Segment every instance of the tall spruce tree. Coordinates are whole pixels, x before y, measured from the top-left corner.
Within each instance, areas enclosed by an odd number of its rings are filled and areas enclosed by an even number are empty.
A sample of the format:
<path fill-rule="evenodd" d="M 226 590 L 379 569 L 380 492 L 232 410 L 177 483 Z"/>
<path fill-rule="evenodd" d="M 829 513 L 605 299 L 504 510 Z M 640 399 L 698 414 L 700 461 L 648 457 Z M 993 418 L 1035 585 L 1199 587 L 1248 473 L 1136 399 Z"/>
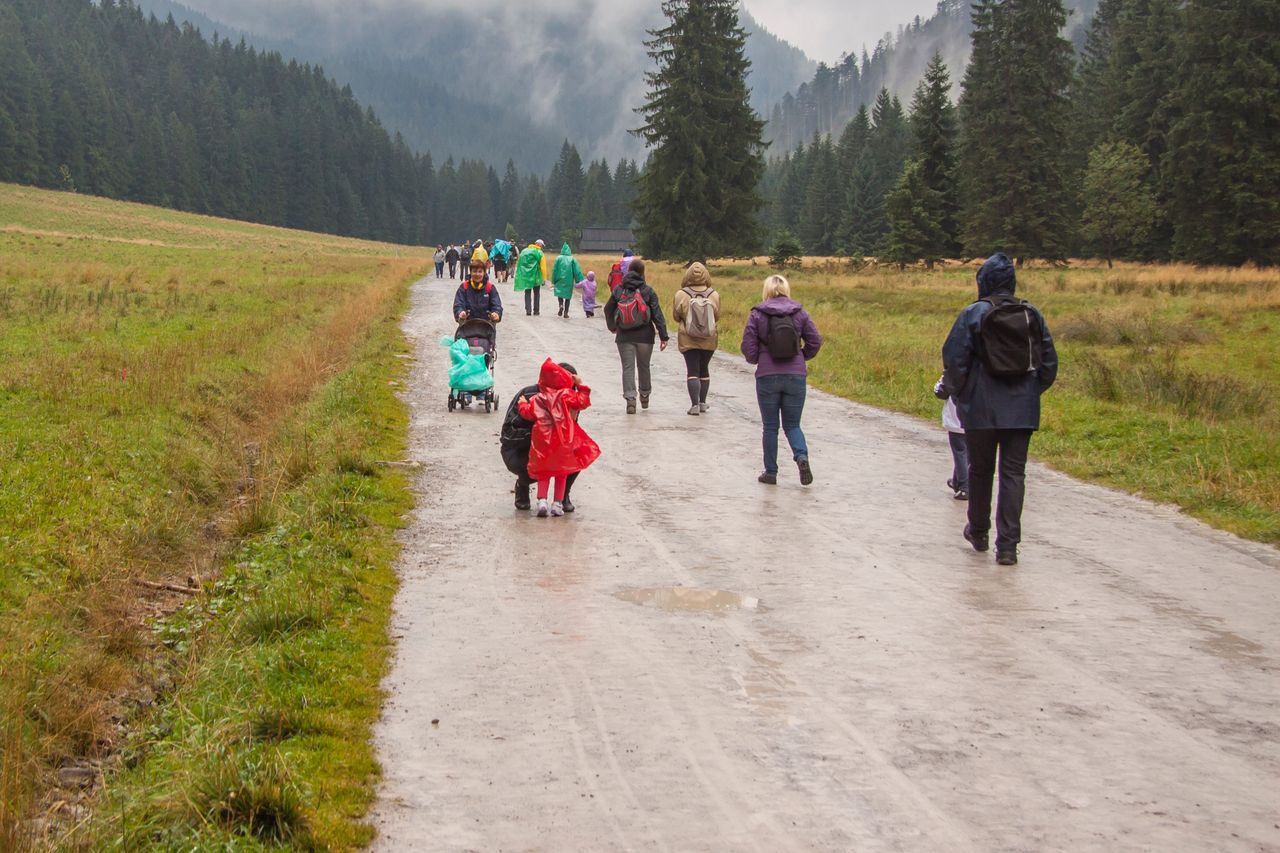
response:
<path fill-rule="evenodd" d="M 1073 69 L 1073 47 L 1060 35 L 1067 18 L 1061 0 L 977 0 L 973 6 L 973 53 L 963 83 L 959 164 L 961 177 L 962 236 L 970 252 L 981 255 L 1000 248 L 1020 260 L 1028 257 L 1065 258 L 1070 242 L 1071 209 L 1066 177 L 1069 104 L 1066 97 Z"/>
<path fill-rule="evenodd" d="M 1280 0 L 1235 0 L 1229 3 L 1207 0 L 1189 0 L 1185 8 L 1185 34 L 1173 107 L 1179 117 L 1169 131 L 1169 150 L 1163 161 L 1176 256 L 1201 264 L 1280 264 L 1280 112 L 1276 97 L 1280 82 Z"/>
<path fill-rule="evenodd" d="M 942 209 L 941 193 L 931 188 L 926 181 L 923 160 L 917 159 L 907 163 L 895 188 L 886 198 L 885 205 L 889 231 L 880 249 L 880 260 L 896 264 L 900 267 L 923 260 L 931 271 L 935 264 L 943 255 L 946 237 L 938 218 Z"/>
<path fill-rule="evenodd" d="M 948 70 L 940 54 L 935 53 L 913 97 L 910 119 L 915 145 L 915 153 L 920 165 L 920 179 L 931 194 L 925 197 L 926 203 L 936 203 L 937 207 L 929 211 L 930 218 L 941 231 L 941 241 L 928 247 L 926 254 L 941 257 L 959 250 L 957 235 L 958 227 L 959 195 L 955 180 L 955 165 L 956 123 L 955 108 L 950 99 L 951 82 Z"/>
<path fill-rule="evenodd" d="M 651 149 L 650 159 L 639 181 L 639 193 L 635 205 L 642 249 L 648 256 L 687 259 L 754 253 L 762 242 L 756 214 L 763 203 L 757 188 L 764 169 L 762 132 L 764 124 L 750 106 L 746 78 L 750 65 L 745 56 L 745 32 L 738 23 L 738 0 L 663 0 L 662 9 L 669 22 L 664 28 L 650 32 L 652 39 L 646 43 L 658 70 L 645 75 L 650 88 L 641 112 L 646 122 L 637 132 Z"/>
<path fill-rule="evenodd" d="M 837 159 L 834 147 L 829 137 L 814 140 L 809 152 L 810 166 L 807 184 L 805 188 L 803 212 L 801 217 L 799 236 L 807 252 L 817 255 L 830 255 L 834 250 L 836 234 L 841 214 Z"/>
<path fill-rule="evenodd" d="M 858 246 L 859 218 L 855 213 L 861 206 L 860 200 L 866 192 L 867 170 L 865 164 L 868 146 L 872 130 L 869 111 L 862 104 L 852 120 L 846 125 L 837 147 L 837 157 L 841 177 L 840 186 L 842 209 L 841 218 L 837 228 L 836 245 L 838 250 L 852 254 L 865 252 L 865 248 Z"/>

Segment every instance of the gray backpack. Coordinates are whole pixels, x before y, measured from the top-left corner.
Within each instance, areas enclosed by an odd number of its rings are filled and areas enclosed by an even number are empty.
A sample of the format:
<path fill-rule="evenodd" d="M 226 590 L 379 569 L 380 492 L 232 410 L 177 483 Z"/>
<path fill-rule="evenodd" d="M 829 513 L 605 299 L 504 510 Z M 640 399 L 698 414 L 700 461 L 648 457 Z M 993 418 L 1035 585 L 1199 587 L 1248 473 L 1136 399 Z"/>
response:
<path fill-rule="evenodd" d="M 682 325 L 685 333 L 692 337 L 699 338 L 710 338 L 716 336 L 717 330 L 714 304 L 710 298 L 715 292 L 711 287 L 701 291 L 695 291 L 687 287 L 681 289 L 689 297 L 690 302 L 687 314 Z"/>

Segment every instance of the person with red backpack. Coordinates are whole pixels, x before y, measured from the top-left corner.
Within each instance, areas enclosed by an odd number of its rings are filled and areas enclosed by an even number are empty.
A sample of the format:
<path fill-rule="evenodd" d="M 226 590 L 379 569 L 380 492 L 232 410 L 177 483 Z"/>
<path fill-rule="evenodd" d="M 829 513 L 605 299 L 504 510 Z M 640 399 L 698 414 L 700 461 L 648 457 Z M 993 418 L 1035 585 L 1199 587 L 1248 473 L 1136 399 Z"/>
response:
<path fill-rule="evenodd" d="M 968 521 L 962 534 L 976 552 L 988 552 L 993 485 L 998 459 L 999 489 L 996 510 L 996 556 L 998 565 L 1016 566 L 1021 535 L 1021 516 L 1025 495 L 1025 470 L 1031 437 L 1040 425 L 1040 397 L 1055 381 L 1059 362 L 1052 338 L 1040 311 L 1015 296 L 1016 274 L 1012 261 L 1002 252 L 989 257 L 977 273 L 978 299 L 960 312 L 942 349 L 944 391 L 955 401 L 968 452 Z"/>
<path fill-rule="evenodd" d="M 655 332 L 660 340 L 660 350 L 666 350 L 669 340 L 669 334 L 657 295 L 645 280 L 645 264 L 638 258 L 631 262 L 623 281 L 610 297 L 604 309 L 607 328 L 614 334 L 622 365 L 622 381 L 627 414 L 636 413 L 637 393 L 641 408 L 648 409 L 652 387 L 650 363 L 653 351 Z"/>
<path fill-rule="evenodd" d="M 807 363 L 817 355 L 822 345 L 822 338 L 811 318 L 800 303 L 790 298 L 790 284 L 784 276 L 774 274 L 765 279 L 762 292 L 762 301 L 752 309 L 743 334 L 741 351 L 747 363 L 756 365 L 756 392 L 763 423 L 763 450 L 765 471 L 757 478 L 760 483 L 776 485 L 778 471 L 777 460 L 779 428 L 785 433 L 799 471 L 801 485 L 807 486 L 813 482 L 807 443 L 800 426 L 807 390 Z"/>
<path fill-rule="evenodd" d="M 629 266 L 634 256 L 630 249 L 625 249 L 621 259 L 612 265 L 607 281 L 611 293 L 613 293 L 622 282 Z"/>

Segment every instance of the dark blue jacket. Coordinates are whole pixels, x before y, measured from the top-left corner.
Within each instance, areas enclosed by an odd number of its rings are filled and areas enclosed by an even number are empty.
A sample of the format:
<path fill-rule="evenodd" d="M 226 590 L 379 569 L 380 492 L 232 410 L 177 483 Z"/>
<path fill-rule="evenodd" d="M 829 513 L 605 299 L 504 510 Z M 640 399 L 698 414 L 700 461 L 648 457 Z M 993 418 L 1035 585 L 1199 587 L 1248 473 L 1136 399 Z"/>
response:
<path fill-rule="evenodd" d="M 463 283 L 456 292 L 453 308 L 453 315 L 455 320 L 462 311 L 467 311 L 469 319 L 487 319 L 490 312 L 496 313 L 500 319 L 503 312 L 501 300 L 497 289 L 492 283 L 486 282 L 478 289 L 474 288 L 469 281 Z"/>
<path fill-rule="evenodd" d="M 977 301 L 965 308 L 959 315 L 942 349 L 945 388 L 955 399 L 960 420 L 966 430 L 1007 429 L 1038 429 L 1040 425 L 1040 395 L 1052 385 L 1056 378 L 1058 361 L 1052 338 L 1042 315 L 1037 311 L 1042 331 L 1043 363 L 1037 371 L 1022 377 L 1009 378 L 989 375 L 977 351 L 980 323 L 992 306 L 986 301 Z M 1015 272 L 1011 261 L 1003 254 L 996 254 L 987 260 L 977 274 L 979 300 L 1001 296 L 1013 297 L 1016 286 Z"/>

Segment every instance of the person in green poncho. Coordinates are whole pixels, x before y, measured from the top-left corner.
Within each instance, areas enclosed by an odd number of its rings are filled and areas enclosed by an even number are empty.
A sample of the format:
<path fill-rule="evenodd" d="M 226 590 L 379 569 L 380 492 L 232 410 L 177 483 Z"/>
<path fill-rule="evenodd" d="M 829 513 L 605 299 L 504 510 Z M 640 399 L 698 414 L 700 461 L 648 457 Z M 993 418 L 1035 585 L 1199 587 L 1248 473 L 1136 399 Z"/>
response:
<path fill-rule="evenodd" d="M 575 284 L 584 279 L 584 274 L 579 264 L 572 254 L 569 244 L 565 242 L 554 264 L 552 278 L 555 294 L 559 303 L 558 316 L 568 318 Z"/>
<path fill-rule="evenodd" d="M 546 260 L 543 251 L 545 244 L 541 239 L 523 249 L 517 261 L 514 289 L 517 292 L 524 292 L 526 315 L 536 315 L 540 313 L 540 300 L 541 288 L 549 279 Z"/>

